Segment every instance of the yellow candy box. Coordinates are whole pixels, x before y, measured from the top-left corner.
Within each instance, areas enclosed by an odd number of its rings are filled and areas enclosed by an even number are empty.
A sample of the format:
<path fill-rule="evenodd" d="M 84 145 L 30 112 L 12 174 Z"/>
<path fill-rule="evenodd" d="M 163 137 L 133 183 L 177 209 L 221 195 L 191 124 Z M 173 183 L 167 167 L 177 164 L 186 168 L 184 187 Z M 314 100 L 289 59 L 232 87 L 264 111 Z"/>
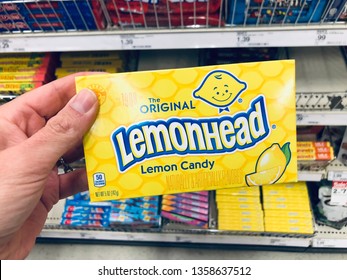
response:
<path fill-rule="evenodd" d="M 91 201 L 98 201 L 226 188 L 290 182 L 297 182 L 295 83 L 295 64 L 293 60 L 282 60 L 254 63 L 247 63 L 164 70 L 85 76 L 76 78 L 76 89 L 91 88 L 98 96 L 100 108 L 96 121 L 84 138 L 84 148 Z"/>

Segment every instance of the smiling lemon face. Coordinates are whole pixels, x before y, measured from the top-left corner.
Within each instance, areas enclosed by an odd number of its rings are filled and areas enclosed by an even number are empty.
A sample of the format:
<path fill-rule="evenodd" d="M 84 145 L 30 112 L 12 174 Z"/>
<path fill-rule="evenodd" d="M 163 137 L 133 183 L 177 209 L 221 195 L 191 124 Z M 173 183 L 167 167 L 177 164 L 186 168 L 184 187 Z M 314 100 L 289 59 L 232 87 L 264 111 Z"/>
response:
<path fill-rule="evenodd" d="M 200 99 L 212 106 L 219 107 L 226 107 L 232 104 L 238 97 L 247 87 L 245 82 L 241 81 L 230 73 L 226 71 L 222 70 L 214 70 L 207 75 L 204 80 L 198 88 L 193 92 L 193 96 L 198 99 Z"/>

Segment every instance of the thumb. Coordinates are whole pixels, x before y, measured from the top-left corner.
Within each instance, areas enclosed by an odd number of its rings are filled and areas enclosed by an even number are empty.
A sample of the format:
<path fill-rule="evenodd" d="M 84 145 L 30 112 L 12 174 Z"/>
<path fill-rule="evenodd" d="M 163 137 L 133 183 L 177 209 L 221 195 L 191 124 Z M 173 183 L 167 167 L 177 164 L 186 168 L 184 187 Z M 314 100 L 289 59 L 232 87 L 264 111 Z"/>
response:
<path fill-rule="evenodd" d="M 41 169 L 46 169 L 50 170 L 56 163 L 66 152 L 79 145 L 82 141 L 83 136 L 92 125 L 96 117 L 98 109 L 98 99 L 94 92 L 88 89 L 83 89 L 69 101 L 63 109 L 48 121 L 44 127 L 26 141 L 25 142 L 25 154 L 29 157 L 30 161 L 34 161 Z"/>

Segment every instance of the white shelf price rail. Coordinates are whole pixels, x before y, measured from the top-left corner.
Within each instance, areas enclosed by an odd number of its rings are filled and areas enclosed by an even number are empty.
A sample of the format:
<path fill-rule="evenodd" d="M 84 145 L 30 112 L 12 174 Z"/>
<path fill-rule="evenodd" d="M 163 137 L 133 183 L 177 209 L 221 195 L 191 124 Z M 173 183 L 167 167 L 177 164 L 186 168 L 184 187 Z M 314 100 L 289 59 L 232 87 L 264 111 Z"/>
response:
<path fill-rule="evenodd" d="M 200 29 L 154 30 L 135 30 L 113 31 L 115 30 L 101 31 L 61 32 L 49 33 L 41 32 L 35 33 L 9 34 L 0 34 L 0 52 L 38 52 L 61 51 L 78 51 L 140 49 L 188 49 L 195 48 L 258 47 L 325 46 L 342 46 L 347 45 L 347 30 L 346 25 L 333 25 L 326 27 L 318 26 L 292 27 L 285 27 L 287 26 L 262 28 L 256 27 L 233 27 Z M 326 35 L 326 39 L 322 40 L 317 39 L 323 31 Z"/>
<path fill-rule="evenodd" d="M 296 93 L 297 124 L 298 125 L 332 125 L 336 126 L 339 125 L 343 126 L 347 124 L 347 92 L 307 92 L 305 93 Z"/>
<path fill-rule="evenodd" d="M 312 239 L 312 247 L 315 248 L 347 248 L 347 228 L 346 226 L 339 230 L 323 225 L 316 225 L 316 233 L 314 237 Z"/>

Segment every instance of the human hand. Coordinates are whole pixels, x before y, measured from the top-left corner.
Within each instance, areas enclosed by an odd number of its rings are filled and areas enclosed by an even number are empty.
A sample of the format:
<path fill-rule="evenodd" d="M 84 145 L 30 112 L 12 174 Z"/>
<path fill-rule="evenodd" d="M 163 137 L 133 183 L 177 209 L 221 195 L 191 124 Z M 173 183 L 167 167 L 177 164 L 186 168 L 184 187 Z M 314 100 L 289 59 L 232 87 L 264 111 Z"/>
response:
<path fill-rule="evenodd" d="M 92 125 L 96 117 L 98 106 L 97 97 L 92 91 L 83 90 L 76 95 L 75 88 L 75 74 L 55 81 L 31 91 L 0 107 L 0 213 L 0 259 L 21 259 L 26 257 L 34 245 L 36 238 L 42 229 L 49 211 L 58 200 L 87 189 L 87 180 L 84 168 L 79 170 L 59 175 L 56 163 L 62 157 L 69 163 L 83 156 L 82 141 L 83 136 Z M 80 73 L 76 75 L 85 75 L 89 73 Z"/>

